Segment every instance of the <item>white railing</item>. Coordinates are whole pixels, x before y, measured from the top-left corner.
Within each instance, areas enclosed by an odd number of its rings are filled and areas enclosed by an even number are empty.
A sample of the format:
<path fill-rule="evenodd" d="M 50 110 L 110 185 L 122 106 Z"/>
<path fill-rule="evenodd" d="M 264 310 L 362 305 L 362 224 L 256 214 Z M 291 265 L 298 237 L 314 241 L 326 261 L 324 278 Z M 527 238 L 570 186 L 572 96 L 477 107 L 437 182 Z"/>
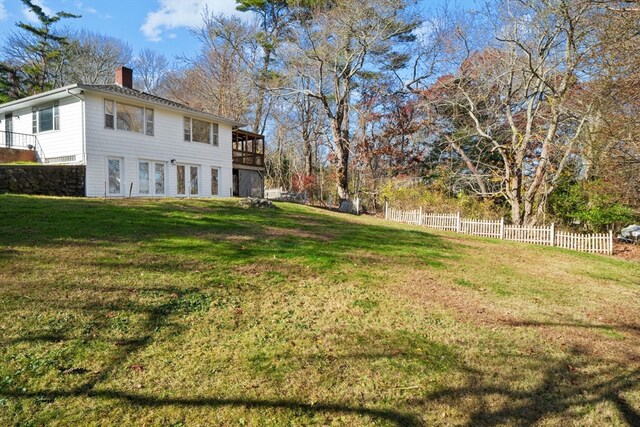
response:
<path fill-rule="evenodd" d="M 536 226 L 524 227 L 513 225 L 505 225 L 504 220 L 466 219 L 461 217 L 460 213 L 453 214 L 423 213 L 422 208 L 415 210 L 401 210 L 390 208 L 386 203 L 385 208 L 385 219 L 392 221 L 467 234 L 541 245 L 552 246 L 578 251 L 613 255 L 613 233 L 587 234 L 569 233 L 555 230 L 554 224 L 547 226 Z"/>
<path fill-rule="evenodd" d="M 0 131 L 0 148 L 8 148 L 32 150 L 36 152 L 36 160 L 40 163 L 45 163 L 46 159 L 43 151 L 39 143 L 37 136 L 30 134 L 25 134 L 13 132 Z"/>

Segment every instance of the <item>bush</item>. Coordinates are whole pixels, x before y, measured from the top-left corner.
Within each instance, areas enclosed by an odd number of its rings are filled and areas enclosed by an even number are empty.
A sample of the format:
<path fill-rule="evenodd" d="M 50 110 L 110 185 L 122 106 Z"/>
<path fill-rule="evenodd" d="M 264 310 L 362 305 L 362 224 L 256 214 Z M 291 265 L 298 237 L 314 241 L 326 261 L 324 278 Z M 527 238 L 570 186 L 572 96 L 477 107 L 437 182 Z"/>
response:
<path fill-rule="evenodd" d="M 412 179 L 401 181 L 390 179 L 380 189 L 381 204 L 388 198 L 391 207 L 404 210 L 422 208 L 424 212 L 447 213 L 459 212 L 466 217 L 496 219 L 506 215 L 508 211 L 502 206 L 496 204 L 492 199 L 482 199 L 463 193 L 459 193 L 454 196 L 449 194 L 439 186 L 437 182 L 428 184 L 418 179 Z"/>
<path fill-rule="evenodd" d="M 633 222 L 636 217 L 634 211 L 617 200 L 615 195 L 606 184 L 599 180 L 584 182 L 565 182 L 561 184 L 549 199 L 549 208 L 556 221 L 568 226 L 578 226 L 586 231 L 601 232 L 628 223 Z"/>

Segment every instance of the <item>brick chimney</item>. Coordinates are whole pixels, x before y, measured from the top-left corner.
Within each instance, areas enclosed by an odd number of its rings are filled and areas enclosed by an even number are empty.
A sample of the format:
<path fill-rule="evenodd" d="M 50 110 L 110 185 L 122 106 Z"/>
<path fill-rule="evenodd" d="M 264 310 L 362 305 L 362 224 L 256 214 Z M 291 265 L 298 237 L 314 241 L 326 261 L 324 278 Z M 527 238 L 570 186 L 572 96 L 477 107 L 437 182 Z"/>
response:
<path fill-rule="evenodd" d="M 115 72 L 115 83 L 121 87 L 132 88 L 133 82 L 133 70 L 126 67 L 122 66 L 117 68 Z"/>

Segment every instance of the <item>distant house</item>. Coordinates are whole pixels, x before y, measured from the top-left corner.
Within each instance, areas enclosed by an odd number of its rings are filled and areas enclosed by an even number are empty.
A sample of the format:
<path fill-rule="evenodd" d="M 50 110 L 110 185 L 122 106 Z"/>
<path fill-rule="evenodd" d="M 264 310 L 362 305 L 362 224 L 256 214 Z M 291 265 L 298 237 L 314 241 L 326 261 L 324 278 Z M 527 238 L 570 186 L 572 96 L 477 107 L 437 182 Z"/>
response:
<path fill-rule="evenodd" d="M 0 105 L 0 150 L 5 150 L 4 159 L 31 160 L 46 164 L 85 165 L 85 195 L 91 197 L 113 197 L 136 196 L 164 197 L 261 196 L 263 192 L 264 150 L 264 136 L 241 130 L 242 123 L 216 116 L 204 111 L 133 89 L 131 68 L 122 67 L 116 70 L 115 85 L 95 85 L 75 84 Z"/>

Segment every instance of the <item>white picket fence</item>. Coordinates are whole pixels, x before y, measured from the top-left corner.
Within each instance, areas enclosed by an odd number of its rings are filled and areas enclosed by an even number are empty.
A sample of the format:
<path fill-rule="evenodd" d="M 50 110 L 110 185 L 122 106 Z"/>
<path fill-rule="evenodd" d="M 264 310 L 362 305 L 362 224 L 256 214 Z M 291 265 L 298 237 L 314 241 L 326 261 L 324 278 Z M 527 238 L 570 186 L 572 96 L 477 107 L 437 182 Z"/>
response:
<path fill-rule="evenodd" d="M 587 234 L 569 233 L 555 230 L 554 224 L 547 226 L 523 227 L 512 225 L 505 225 L 504 218 L 500 220 L 470 219 L 462 218 L 460 213 L 452 214 L 423 213 L 422 208 L 415 210 L 401 210 L 390 208 L 387 203 L 385 207 L 385 220 L 423 226 L 436 229 L 454 231 L 460 233 L 542 245 L 553 246 L 584 252 L 608 254 L 613 254 L 613 233 Z"/>

